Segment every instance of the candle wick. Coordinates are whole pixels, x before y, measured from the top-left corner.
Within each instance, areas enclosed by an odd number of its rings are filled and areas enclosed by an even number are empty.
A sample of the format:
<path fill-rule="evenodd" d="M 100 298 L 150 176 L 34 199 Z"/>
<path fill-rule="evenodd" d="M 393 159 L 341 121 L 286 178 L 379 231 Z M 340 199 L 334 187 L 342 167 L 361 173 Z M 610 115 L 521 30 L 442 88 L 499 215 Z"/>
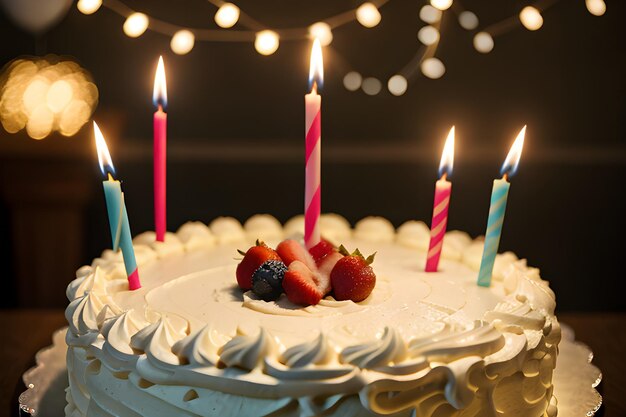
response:
<path fill-rule="evenodd" d="M 317 81 L 313 81 L 313 84 L 311 92 L 313 94 L 317 94 Z"/>
<path fill-rule="evenodd" d="M 440 180 L 445 181 L 447 180 L 447 171 L 444 171 L 444 172 L 441 177 Z"/>
<path fill-rule="evenodd" d="M 158 110 L 159 112 L 163 112 L 163 107 L 161 103 L 159 103 L 158 106 Z"/>
<path fill-rule="evenodd" d="M 114 181 L 114 179 L 111 173 L 109 172 L 107 173 L 108 177 L 109 182 L 110 181 Z"/>
<path fill-rule="evenodd" d="M 504 181 L 508 181 L 508 172 L 504 173 L 502 178 Z"/>

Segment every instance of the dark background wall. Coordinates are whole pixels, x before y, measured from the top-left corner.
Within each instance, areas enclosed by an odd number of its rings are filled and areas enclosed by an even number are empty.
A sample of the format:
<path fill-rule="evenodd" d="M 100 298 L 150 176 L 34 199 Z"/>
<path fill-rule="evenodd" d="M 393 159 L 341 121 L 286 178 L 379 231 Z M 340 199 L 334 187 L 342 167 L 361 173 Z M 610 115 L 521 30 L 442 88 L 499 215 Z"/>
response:
<path fill-rule="evenodd" d="M 323 211 L 343 213 L 352 223 L 369 214 L 384 215 L 397 225 L 408 219 L 429 220 L 432 208 L 432 190 L 443 140 L 452 123 L 457 126 L 457 147 L 449 228 L 463 229 L 474 235 L 484 234 L 491 184 L 515 135 L 524 124 L 529 125 L 521 167 L 512 184 L 501 250 L 512 250 L 540 268 L 557 293 L 560 310 L 623 310 L 622 280 L 626 279 L 622 266 L 624 225 L 623 172 L 626 165 L 624 118 L 626 111 L 625 2 L 609 0 L 606 16 L 596 18 L 587 12 L 582 1 L 560 1 L 544 13 L 544 26 L 536 33 L 520 28 L 495 39 L 495 50 L 484 56 L 473 49 L 471 35 L 459 27 L 452 12 L 444 16 L 441 42 L 437 55 L 446 65 L 446 75 L 437 81 L 415 76 L 406 94 L 397 98 L 385 91 L 374 97 L 344 89 L 341 78 L 350 69 L 385 81 L 410 60 L 417 48 L 418 12 L 423 2 L 396 0 L 382 7 L 382 24 L 368 31 L 355 22 L 336 30 L 326 54 L 323 125 Z M 116 125 L 112 149 L 120 177 L 124 179 L 131 222 L 135 233 L 152 228 L 151 133 L 153 73 L 158 55 L 163 53 L 168 76 L 169 108 L 169 229 L 193 219 L 208 221 L 219 215 L 231 215 L 243 220 L 255 213 L 269 212 L 282 221 L 302 211 L 303 169 L 303 96 L 307 88 L 309 42 L 282 42 L 276 54 L 266 58 L 255 52 L 251 44 L 198 42 L 190 54 L 178 57 L 169 50 L 169 38 L 149 31 L 137 39 L 126 38 L 121 29 L 123 19 L 104 8 L 89 17 L 72 8 L 64 21 L 38 40 L 18 29 L 0 12 L 0 63 L 34 52 L 74 55 L 92 74 L 101 94 L 94 118 Z M 79 173 L 94 184 L 86 206 L 85 235 L 80 258 L 86 264 L 110 243 L 90 129 L 86 128 L 73 140 L 54 136 L 41 142 L 0 131 L 0 163 L 13 168 L 0 176 L 0 187 L 10 190 L 16 178 L 27 175 L 28 156 L 15 156 L 11 142 L 33 151 L 37 166 L 64 163 L 64 151 L 77 146 L 87 150 L 71 158 Z M 240 0 L 241 9 L 273 28 L 303 26 L 358 5 L 355 1 L 293 2 Z M 215 8 L 205 1 L 128 1 L 131 7 L 182 25 L 210 28 Z M 16 306 L 11 236 L 13 212 L 4 201 L 0 206 L 2 306 Z M 464 1 L 464 6 L 478 13 L 482 27 L 517 13 L 527 2 Z M 57 284 L 47 304 L 63 306 L 63 289 L 72 276 L 51 276 Z M 44 146 L 57 149 L 48 158 Z M 45 258 L 33 252 L 33 262 Z"/>

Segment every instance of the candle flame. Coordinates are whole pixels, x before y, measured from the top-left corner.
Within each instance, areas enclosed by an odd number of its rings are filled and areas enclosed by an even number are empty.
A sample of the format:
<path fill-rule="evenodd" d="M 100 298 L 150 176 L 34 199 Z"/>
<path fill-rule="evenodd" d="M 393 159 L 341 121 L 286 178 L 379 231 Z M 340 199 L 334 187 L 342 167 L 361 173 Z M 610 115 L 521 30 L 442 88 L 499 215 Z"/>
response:
<path fill-rule="evenodd" d="M 442 154 L 439 168 L 439 172 L 440 178 L 444 173 L 447 175 L 451 175 L 453 168 L 454 157 L 455 137 L 455 128 L 456 127 L 452 126 L 447 137 Z"/>
<path fill-rule="evenodd" d="M 317 91 L 317 87 L 323 86 L 323 80 L 324 76 L 323 71 L 323 58 L 322 53 L 321 44 L 318 38 L 315 38 L 311 51 L 310 63 L 309 78 L 309 85 L 311 89 Z"/>
<path fill-rule="evenodd" d="M 153 102 L 155 106 L 160 106 L 165 107 L 167 104 L 167 93 L 166 80 L 163 59 L 160 55 L 155 75 L 154 85 L 153 92 Z"/>
<path fill-rule="evenodd" d="M 511 147 L 509 152 L 502 166 L 501 170 L 501 174 L 509 176 L 513 175 L 517 170 L 520 160 L 524 143 L 525 134 L 526 126 L 524 126 L 519 133 L 515 141 Z"/>
<path fill-rule="evenodd" d="M 105 140 L 95 120 L 93 123 L 95 140 L 98 156 L 99 165 L 102 173 L 106 176 L 107 172 L 113 174 L 115 173 L 115 169 Z"/>

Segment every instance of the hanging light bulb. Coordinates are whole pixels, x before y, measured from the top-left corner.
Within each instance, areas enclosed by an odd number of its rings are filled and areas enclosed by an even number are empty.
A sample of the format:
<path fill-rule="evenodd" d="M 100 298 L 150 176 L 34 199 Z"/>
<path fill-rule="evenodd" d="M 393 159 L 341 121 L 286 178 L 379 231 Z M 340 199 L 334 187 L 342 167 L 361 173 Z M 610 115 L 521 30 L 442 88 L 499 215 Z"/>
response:
<path fill-rule="evenodd" d="M 170 45 L 173 52 L 179 55 L 184 55 L 188 53 L 193 49 L 195 42 L 195 37 L 193 33 L 188 30 L 184 29 L 176 32 L 172 38 Z"/>
<path fill-rule="evenodd" d="M 343 83 L 345 88 L 350 91 L 355 91 L 362 87 L 361 86 L 363 80 L 361 74 L 355 71 L 351 71 L 345 75 L 343 79 Z"/>
<path fill-rule="evenodd" d="M 519 15 L 520 20 L 524 27 L 532 31 L 538 30 L 543 24 L 543 19 L 538 9 L 534 7 L 530 6 L 525 6 L 522 10 Z"/>
<path fill-rule="evenodd" d="M 257 33 L 254 44 L 256 51 L 262 55 L 270 55 L 274 53 L 278 49 L 279 45 L 279 36 L 276 32 L 269 30 L 264 30 Z"/>
<path fill-rule="evenodd" d="M 464 11 L 459 14 L 458 20 L 461 27 L 467 30 L 473 30 L 477 28 L 479 24 L 478 18 L 474 12 L 468 11 Z"/>
<path fill-rule="evenodd" d="M 444 75 L 445 71 L 445 67 L 442 61 L 435 57 L 431 57 L 423 61 L 421 65 L 421 70 L 423 74 L 427 77 L 432 79 L 436 79 L 440 78 Z"/>
<path fill-rule="evenodd" d="M 438 9 L 430 5 L 424 5 L 420 10 L 419 15 L 420 19 L 425 22 L 431 24 L 438 22 L 441 18 L 442 14 L 441 10 Z"/>
<path fill-rule="evenodd" d="M 89 15 L 94 13 L 100 8 L 102 4 L 102 0 L 79 0 L 77 3 L 77 7 L 80 12 L 86 15 Z"/>
<path fill-rule="evenodd" d="M 447 9 L 451 7 L 453 0 L 430 0 L 431 5 L 436 8 L 442 11 Z"/>
<path fill-rule="evenodd" d="M 425 45 L 431 45 L 435 43 L 439 40 L 440 36 L 439 31 L 435 27 L 431 26 L 423 26 L 418 32 L 418 38 L 421 43 Z"/>
<path fill-rule="evenodd" d="M 376 95 L 381 91 L 382 87 L 382 83 L 377 78 L 373 77 L 368 77 L 363 80 L 361 87 L 364 92 L 368 95 L 372 96 Z"/>
<path fill-rule="evenodd" d="M 585 0 L 586 7 L 589 12 L 593 15 L 597 16 L 601 16 L 605 14 L 606 10 L 606 4 L 604 0 Z"/>
<path fill-rule="evenodd" d="M 230 28 L 236 24 L 239 19 L 240 13 L 239 7 L 232 3 L 225 3 L 221 5 L 216 13 L 214 18 L 217 25 L 223 28 Z"/>
<path fill-rule="evenodd" d="M 333 38 L 331 27 L 327 23 L 323 22 L 318 22 L 309 26 L 308 30 L 309 38 L 313 40 L 317 38 L 322 46 L 328 46 L 332 42 Z"/>
<path fill-rule="evenodd" d="M 473 40 L 473 44 L 476 50 L 482 53 L 489 53 L 494 47 L 494 42 L 493 38 L 489 33 L 485 32 L 480 32 L 475 35 Z"/>
<path fill-rule="evenodd" d="M 408 81 L 404 76 L 400 75 L 393 75 L 388 81 L 388 91 L 395 96 L 399 96 L 403 95 L 406 91 L 408 86 Z"/>
<path fill-rule="evenodd" d="M 371 28 L 379 24 L 381 20 L 381 15 L 377 7 L 373 3 L 367 2 L 357 8 L 356 13 L 356 17 L 358 22 L 362 25 L 367 28 Z"/>
<path fill-rule="evenodd" d="M 135 38 L 141 36 L 146 30 L 148 26 L 149 22 L 148 16 L 142 13 L 136 12 L 128 16 L 123 26 L 123 30 L 126 35 L 130 37 Z"/>

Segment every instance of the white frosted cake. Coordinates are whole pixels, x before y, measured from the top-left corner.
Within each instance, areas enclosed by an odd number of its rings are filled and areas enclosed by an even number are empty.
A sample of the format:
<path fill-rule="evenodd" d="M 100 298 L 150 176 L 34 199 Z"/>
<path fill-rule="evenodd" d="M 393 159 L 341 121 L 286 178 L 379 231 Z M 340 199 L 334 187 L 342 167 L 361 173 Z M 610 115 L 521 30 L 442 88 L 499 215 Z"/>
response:
<path fill-rule="evenodd" d="M 243 225 L 231 218 L 218 218 L 209 224 L 187 223 L 158 244 L 151 232 L 136 236 L 134 243 L 143 288 L 129 292 L 121 254 L 107 250 L 89 266 L 82 267 L 68 289 L 67 368 L 70 376 L 65 416 L 221 416 L 423 416 L 427 417 L 470 416 L 536 417 L 556 415 L 556 401 L 553 396 L 552 375 L 556 362 L 561 330 L 554 314 L 555 298 L 546 281 L 512 253 L 498 255 L 490 289 L 475 285 L 482 252 L 482 242 L 456 230 L 446 234 L 439 273 L 423 273 L 430 232 L 422 222 L 409 221 L 396 230 L 385 218 L 365 218 L 352 229 L 346 220 L 336 215 L 322 215 L 320 232 L 329 241 L 368 253 L 377 252 L 375 263 L 376 285 L 364 302 L 338 301 L 329 295 L 314 305 L 302 306 L 291 303 L 284 294 L 274 301 L 265 301 L 239 288 L 234 274 L 239 263 L 237 249 L 246 249 L 260 238 L 273 247 L 286 238 L 302 236 L 303 218 L 296 217 L 283 226 L 271 216 L 257 214 Z"/>

